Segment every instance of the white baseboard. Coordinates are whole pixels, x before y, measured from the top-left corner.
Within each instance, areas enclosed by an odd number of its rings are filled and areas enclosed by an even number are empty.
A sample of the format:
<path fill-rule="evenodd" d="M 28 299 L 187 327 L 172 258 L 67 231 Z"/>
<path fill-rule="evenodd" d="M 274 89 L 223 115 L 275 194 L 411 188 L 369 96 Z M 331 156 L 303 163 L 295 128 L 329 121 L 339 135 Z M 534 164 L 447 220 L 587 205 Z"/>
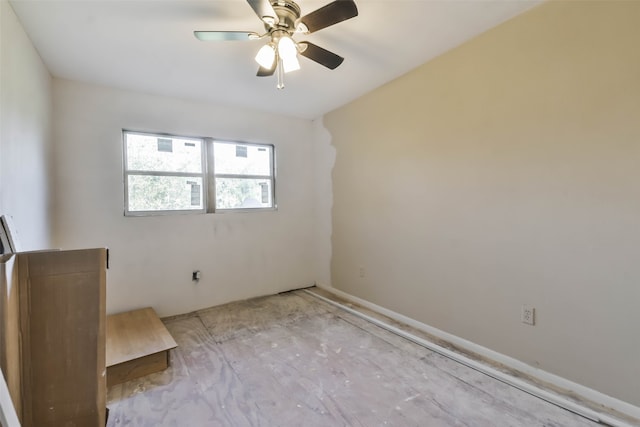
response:
<path fill-rule="evenodd" d="M 414 328 L 432 335 L 462 349 L 475 353 L 482 357 L 492 360 L 505 366 L 523 373 L 537 380 L 548 383 L 554 386 L 574 393 L 580 397 L 618 412 L 640 420 L 640 407 L 610 396 L 562 377 L 545 371 L 503 354 L 441 330 L 352 295 L 332 287 L 316 284 L 317 287 L 327 291 L 339 297 Z"/>

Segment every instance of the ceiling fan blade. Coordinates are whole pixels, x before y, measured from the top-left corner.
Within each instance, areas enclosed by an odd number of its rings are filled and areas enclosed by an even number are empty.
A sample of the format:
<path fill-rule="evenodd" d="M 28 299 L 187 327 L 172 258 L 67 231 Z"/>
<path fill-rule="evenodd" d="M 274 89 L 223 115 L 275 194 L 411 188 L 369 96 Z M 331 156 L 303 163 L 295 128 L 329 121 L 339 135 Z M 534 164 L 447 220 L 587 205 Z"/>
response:
<path fill-rule="evenodd" d="M 278 16 L 272 6 L 270 0 L 246 0 L 259 18 L 268 25 L 273 26 L 279 22 Z"/>
<path fill-rule="evenodd" d="M 299 23 L 303 23 L 306 28 L 305 33 L 312 33 L 343 21 L 354 17 L 358 15 L 358 11 L 355 2 L 352 0 L 336 0 L 300 18 Z"/>
<path fill-rule="evenodd" d="M 239 31 L 194 31 L 194 36 L 198 39 L 202 41 L 242 41 L 251 40 L 260 37 L 257 33 L 253 32 Z"/>
<path fill-rule="evenodd" d="M 300 54 L 332 70 L 341 65 L 344 60 L 344 58 L 336 54 L 309 42 L 304 41 L 297 44 L 302 47 Z"/>
<path fill-rule="evenodd" d="M 258 71 L 257 74 L 258 77 L 265 77 L 273 75 L 275 72 L 277 64 L 277 58 L 274 58 L 273 65 L 269 68 L 267 68 L 260 66 Z"/>
<path fill-rule="evenodd" d="M 268 69 L 261 67 L 260 67 L 257 73 L 257 76 L 260 77 L 265 77 L 272 76 L 275 72 L 275 67 Z"/>

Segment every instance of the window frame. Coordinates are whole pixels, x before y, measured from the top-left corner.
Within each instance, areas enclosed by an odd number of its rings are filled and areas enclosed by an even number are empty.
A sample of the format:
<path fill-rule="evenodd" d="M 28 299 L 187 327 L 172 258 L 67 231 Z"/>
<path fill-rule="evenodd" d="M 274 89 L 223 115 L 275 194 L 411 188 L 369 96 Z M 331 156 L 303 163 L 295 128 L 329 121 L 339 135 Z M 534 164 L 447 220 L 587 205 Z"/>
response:
<path fill-rule="evenodd" d="M 180 135 L 162 132 L 139 131 L 127 129 L 122 129 L 123 165 L 124 209 L 124 216 L 136 217 L 193 214 L 233 213 L 273 211 L 277 211 L 276 192 L 276 160 L 275 145 L 271 144 L 259 143 L 207 137 L 199 137 Z M 172 172 L 141 170 L 128 170 L 127 143 L 127 134 L 144 135 L 159 138 L 165 137 L 179 139 L 195 140 L 201 143 L 200 151 L 201 167 L 201 173 L 189 172 Z M 202 209 L 173 209 L 134 211 L 129 210 L 129 182 L 128 177 L 132 175 L 139 176 L 146 176 L 193 177 L 202 179 Z M 270 175 L 215 174 L 214 143 L 224 143 L 228 144 L 268 148 L 270 153 L 269 160 Z M 270 195 L 272 207 L 239 208 L 216 208 L 216 177 L 224 178 L 259 179 L 270 180 Z"/>

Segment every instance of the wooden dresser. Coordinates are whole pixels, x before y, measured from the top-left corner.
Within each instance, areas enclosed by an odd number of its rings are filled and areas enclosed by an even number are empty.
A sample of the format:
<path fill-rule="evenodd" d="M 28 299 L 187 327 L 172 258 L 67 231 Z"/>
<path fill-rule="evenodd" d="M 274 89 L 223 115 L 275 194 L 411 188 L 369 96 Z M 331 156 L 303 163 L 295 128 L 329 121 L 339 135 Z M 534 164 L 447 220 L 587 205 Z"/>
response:
<path fill-rule="evenodd" d="M 4 374 L 14 406 L 23 427 L 85 426 L 105 426 L 106 398 L 105 353 L 106 293 L 106 249 L 87 249 L 82 250 L 28 252 L 2 256 L 0 264 L 0 366 Z"/>

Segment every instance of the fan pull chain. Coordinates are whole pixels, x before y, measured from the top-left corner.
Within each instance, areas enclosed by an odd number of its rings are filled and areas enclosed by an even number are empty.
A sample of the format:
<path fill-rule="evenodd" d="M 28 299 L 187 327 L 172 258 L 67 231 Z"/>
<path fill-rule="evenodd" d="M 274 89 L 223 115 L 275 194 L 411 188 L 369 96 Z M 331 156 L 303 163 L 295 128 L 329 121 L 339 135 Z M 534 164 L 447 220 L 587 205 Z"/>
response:
<path fill-rule="evenodd" d="M 277 87 L 278 89 L 282 89 L 285 87 L 284 83 L 284 79 L 283 62 L 281 58 L 278 58 L 277 71 L 276 69 L 277 75 Z"/>

